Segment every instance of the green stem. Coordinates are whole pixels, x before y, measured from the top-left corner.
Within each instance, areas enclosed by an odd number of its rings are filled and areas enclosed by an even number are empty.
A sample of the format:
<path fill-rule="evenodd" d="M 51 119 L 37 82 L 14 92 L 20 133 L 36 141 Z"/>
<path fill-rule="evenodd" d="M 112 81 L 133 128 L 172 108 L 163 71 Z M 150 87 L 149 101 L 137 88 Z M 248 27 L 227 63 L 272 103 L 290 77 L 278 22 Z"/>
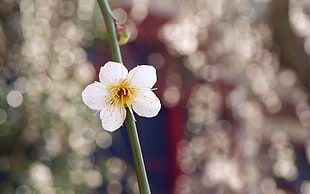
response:
<path fill-rule="evenodd" d="M 115 28 L 114 19 L 112 15 L 112 12 L 107 1 L 108 0 L 97 0 L 103 16 L 105 22 L 107 33 L 109 43 L 113 61 L 115 61 L 121 63 L 122 63 L 122 59 L 118 42 Z"/>
<path fill-rule="evenodd" d="M 130 108 L 126 108 L 126 126 L 128 130 L 128 134 L 132 153 L 135 167 L 138 181 L 139 189 L 141 194 L 149 194 L 151 193 L 145 168 L 143 160 L 143 158 L 140 146 L 139 139 L 136 127 L 134 120 L 133 114 Z"/>
<path fill-rule="evenodd" d="M 145 168 L 141 149 L 138 135 L 134 117 L 132 112 L 130 108 L 126 108 L 126 118 L 125 122 L 128 133 L 131 149 L 137 177 L 139 188 L 141 194 L 151 194 L 147 176 Z M 97 0 L 104 18 L 105 24 L 106 24 L 107 34 L 112 54 L 112 59 L 117 62 L 122 63 L 122 59 L 119 46 L 117 39 L 116 34 L 114 23 L 114 19 L 107 0 Z"/>

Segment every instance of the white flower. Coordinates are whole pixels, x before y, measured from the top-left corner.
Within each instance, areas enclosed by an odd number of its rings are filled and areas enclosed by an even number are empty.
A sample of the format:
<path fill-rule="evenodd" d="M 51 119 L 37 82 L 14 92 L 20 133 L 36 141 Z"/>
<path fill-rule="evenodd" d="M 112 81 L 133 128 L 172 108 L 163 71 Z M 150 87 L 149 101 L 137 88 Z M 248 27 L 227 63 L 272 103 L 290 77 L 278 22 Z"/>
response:
<path fill-rule="evenodd" d="M 157 115 L 161 107 L 160 101 L 152 91 L 152 87 L 156 82 L 156 71 L 154 67 L 146 65 L 137 66 L 128 73 L 128 71 L 124 65 L 116 62 L 108 62 L 100 68 L 99 78 L 100 82 L 93 83 L 87 86 L 82 93 L 82 97 L 83 101 L 89 108 L 100 111 L 100 116 L 103 128 L 108 131 L 113 131 L 119 128 L 124 122 L 126 115 L 126 107 L 132 107 L 133 109 L 138 115 L 146 117 L 153 117 Z"/>

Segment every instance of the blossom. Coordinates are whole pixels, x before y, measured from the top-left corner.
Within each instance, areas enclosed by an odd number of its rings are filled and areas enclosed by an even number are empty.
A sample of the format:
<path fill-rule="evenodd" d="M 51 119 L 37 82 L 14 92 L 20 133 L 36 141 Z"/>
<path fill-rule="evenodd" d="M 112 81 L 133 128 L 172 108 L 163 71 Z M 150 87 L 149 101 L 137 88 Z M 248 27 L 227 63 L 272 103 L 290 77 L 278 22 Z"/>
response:
<path fill-rule="evenodd" d="M 124 65 L 116 62 L 108 62 L 100 68 L 99 78 L 100 82 L 95 82 L 87 86 L 82 93 L 83 102 L 91 109 L 100 111 L 100 118 L 104 129 L 112 132 L 119 128 L 124 122 L 126 115 L 126 107 L 132 108 L 140 116 L 149 117 L 153 117 L 157 115 L 161 107 L 160 101 L 154 93 L 152 88 L 156 82 L 157 78 L 156 75 L 156 71 L 154 67 L 147 65 L 141 65 L 134 68 L 128 73 L 128 71 Z"/>

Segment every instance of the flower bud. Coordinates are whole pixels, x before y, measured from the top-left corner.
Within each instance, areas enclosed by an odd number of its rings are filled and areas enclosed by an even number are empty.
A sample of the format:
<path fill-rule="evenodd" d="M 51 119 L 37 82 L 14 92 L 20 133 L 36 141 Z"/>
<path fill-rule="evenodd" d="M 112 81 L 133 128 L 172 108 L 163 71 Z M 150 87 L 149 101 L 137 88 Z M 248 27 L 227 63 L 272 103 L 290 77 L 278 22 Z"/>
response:
<path fill-rule="evenodd" d="M 115 23 L 116 33 L 119 45 L 123 45 L 127 43 L 130 37 L 130 33 L 128 29 L 126 27 L 121 25 L 116 22 Z"/>

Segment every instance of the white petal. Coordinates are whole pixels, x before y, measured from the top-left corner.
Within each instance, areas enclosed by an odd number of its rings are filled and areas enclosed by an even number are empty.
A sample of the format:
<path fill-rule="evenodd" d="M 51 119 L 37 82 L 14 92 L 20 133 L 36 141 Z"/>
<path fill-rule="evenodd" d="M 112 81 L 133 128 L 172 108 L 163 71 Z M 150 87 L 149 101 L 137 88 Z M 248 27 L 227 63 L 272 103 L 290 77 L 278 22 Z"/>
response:
<path fill-rule="evenodd" d="M 142 89 L 143 88 L 152 88 L 153 86 L 156 82 L 157 81 L 156 72 L 155 68 L 152 66 L 146 65 L 142 65 L 134 68 L 130 71 L 128 75 L 128 79 L 131 83 L 132 85 Z"/>
<path fill-rule="evenodd" d="M 108 105 L 101 110 L 100 115 L 102 126 L 105 130 L 112 132 L 121 127 L 125 119 L 126 115 L 126 110 L 120 106 L 116 106 Z"/>
<path fill-rule="evenodd" d="M 159 100 L 155 94 L 150 90 L 148 90 L 146 91 L 140 95 L 139 95 L 133 100 L 136 101 L 132 104 L 133 108 L 133 109 L 138 115 L 146 117 L 152 117 L 156 116 L 161 108 L 161 104 Z"/>
<path fill-rule="evenodd" d="M 127 77 L 128 73 L 128 71 L 124 65 L 116 62 L 112 62 L 110 61 L 100 68 L 99 78 L 101 83 L 105 85 L 109 85 L 118 81 L 121 79 L 125 79 Z"/>
<path fill-rule="evenodd" d="M 108 99 L 109 93 L 106 89 L 106 86 L 105 86 L 98 82 L 88 85 L 83 91 L 82 94 L 82 99 L 85 104 L 90 108 L 96 110 L 100 110 L 105 104 L 106 106 L 106 102 Z"/>

